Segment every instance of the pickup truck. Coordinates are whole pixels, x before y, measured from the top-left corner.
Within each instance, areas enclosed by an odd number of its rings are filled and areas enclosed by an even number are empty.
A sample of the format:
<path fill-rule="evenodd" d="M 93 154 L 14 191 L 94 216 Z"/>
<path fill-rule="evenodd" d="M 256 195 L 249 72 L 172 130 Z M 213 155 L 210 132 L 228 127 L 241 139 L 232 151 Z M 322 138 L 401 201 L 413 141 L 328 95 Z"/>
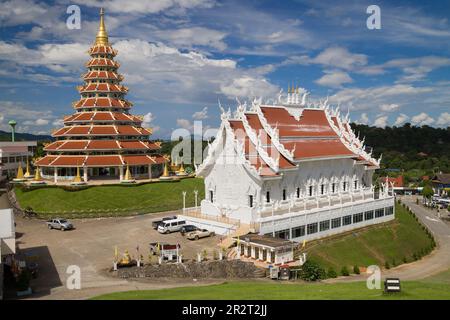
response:
<path fill-rule="evenodd" d="M 169 220 L 172 220 L 177 218 L 177 216 L 172 216 L 168 217 L 165 217 L 161 219 L 152 221 L 152 228 L 155 230 L 157 230 L 159 225 L 163 223 L 162 222 Z"/>
<path fill-rule="evenodd" d="M 52 219 L 47 221 L 46 223 L 48 228 L 51 229 L 58 229 L 62 231 L 73 229 L 73 224 L 68 221 L 69 220 L 58 218 L 54 219 Z"/>
<path fill-rule="evenodd" d="M 200 238 L 208 237 L 210 236 L 214 236 L 215 234 L 214 232 L 204 229 L 198 229 L 200 230 L 193 231 L 186 234 L 186 238 L 190 240 L 197 240 Z"/>

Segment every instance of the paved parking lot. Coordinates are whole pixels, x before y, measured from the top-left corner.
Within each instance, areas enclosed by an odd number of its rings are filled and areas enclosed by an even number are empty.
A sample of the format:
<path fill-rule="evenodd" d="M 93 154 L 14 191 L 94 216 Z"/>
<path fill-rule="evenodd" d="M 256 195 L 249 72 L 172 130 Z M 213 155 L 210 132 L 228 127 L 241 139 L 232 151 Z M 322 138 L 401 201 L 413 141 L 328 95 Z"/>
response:
<path fill-rule="evenodd" d="M 32 282 L 32 286 L 36 293 L 43 298 L 58 291 L 64 291 L 67 277 L 66 271 L 68 266 L 77 264 L 81 269 L 81 280 L 82 288 L 96 288 L 123 284 L 125 280 L 118 280 L 106 276 L 106 270 L 112 266 L 114 254 L 114 247 L 117 245 L 120 256 L 127 249 L 132 256 L 136 257 L 136 247 L 139 246 L 141 252 L 146 260 L 149 253 L 148 246 L 149 242 L 162 241 L 174 244 L 179 243 L 181 247 L 181 252 L 185 258 L 194 259 L 197 253 L 206 249 L 211 257 L 213 250 L 218 250 L 217 244 L 219 240 L 217 236 L 194 241 L 186 240 L 179 232 L 165 235 L 159 233 L 151 228 L 151 221 L 159 217 L 176 214 L 174 213 L 166 213 L 132 217 L 77 220 L 73 220 L 76 229 L 71 231 L 48 230 L 43 220 L 16 218 L 17 243 L 20 249 L 26 254 L 37 255 L 40 268 L 40 276 Z"/>

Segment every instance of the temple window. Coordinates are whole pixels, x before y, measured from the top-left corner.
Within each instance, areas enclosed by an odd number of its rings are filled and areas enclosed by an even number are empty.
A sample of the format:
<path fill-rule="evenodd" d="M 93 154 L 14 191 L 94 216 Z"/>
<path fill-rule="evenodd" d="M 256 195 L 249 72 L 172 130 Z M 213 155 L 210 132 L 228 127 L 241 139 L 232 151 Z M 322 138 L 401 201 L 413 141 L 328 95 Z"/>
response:
<path fill-rule="evenodd" d="M 213 190 L 210 190 L 209 193 L 209 199 L 212 204 L 213 202 L 214 194 Z"/>
<path fill-rule="evenodd" d="M 266 202 L 269 203 L 270 203 L 270 193 L 268 190 L 266 193 Z"/>
<path fill-rule="evenodd" d="M 325 185 L 323 184 L 322 183 L 320 187 L 321 189 L 321 194 L 322 196 L 325 192 Z"/>
<path fill-rule="evenodd" d="M 286 189 L 283 189 L 282 194 L 282 199 L 285 200 L 286 200 L 287 196 L 286 195 Z"/>
<path fill-rule="evenodd" d="M 300 188 L 298 187 L 297 186 L 296 193 L 297 198 L 300 198 Z"/>
<path fill-rule="evenodd" d="M 249 207 L 253 207 L 253 203 L 254 205 L 253 200 L 253 195 L 249 195 Z"/>
<path fill-rule="evenodd" d="M 312 196 L 313 194 L 313 187 L 311 184 L 309 187 L 309 196 Z"/>
<path fill-rule="evenodd" d="M 336 191 L 336 183 L 332 183 L 332 193 L 335 193 Z"/>
<path fill-rule="evenodd" d="M 343 191 L 345 192 L 347 188 L 347 182 L 344 181 L 343 184 Z"/>
<path fill-rule="evenodd" d="M 357 189 L 358 187 L 358 180 L 355 180 L 354 183 L 354 189 Z"/>

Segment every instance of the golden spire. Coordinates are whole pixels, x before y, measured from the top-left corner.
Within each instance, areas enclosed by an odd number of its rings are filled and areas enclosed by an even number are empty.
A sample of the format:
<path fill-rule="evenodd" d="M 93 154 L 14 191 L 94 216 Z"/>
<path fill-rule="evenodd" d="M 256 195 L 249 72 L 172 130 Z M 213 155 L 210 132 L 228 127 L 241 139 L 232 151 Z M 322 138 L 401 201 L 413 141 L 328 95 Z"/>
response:
<path fill-rule="evenodd" d="M 96 45 L 109 45 L 108 36 L 106 29 L 104 21 L 104 10 L 102 7 L 100 10 L 100 20 L 99 29 L 96 37 L 95 44 Z"/>
<path fill-rule="evenodd" d="M 82 179 L 81 181 L 80 171 L 80 167 L 78 166 L 77 166 L 77 173 L 73 181 L 75 183 L 81 183 Z"/>
<path fill-rule="evenodd" d="M 37 165 L 35 172 L 36 170 L 34 181 L 41 181 L 42 179 L 40 174 L 40 170 L 38 166 Z"/>
<path fill-rule="evenodd" d="M 26 170 L 25 177 L 27 178 L 31 177 L 30 169 L 29 164 L 28 158 L 27 157 L 26 166 Z"/>
<path fill-rule="evenodd" d="M 131 175 L 130 169 L 128 163 L 127 166 L 126 171 L 125 178 L 124 180 L 128 181 L 133 180 L 132 176 Z"/>
<path fill-rule="evenodd" d="M 24 178 L 23 174 L 23 170 L 20 162 L 18 167 L 16 179 L 22 179 Z"/>
<path fill-rule="evenodd" d="M 166 161 L 164 165 L 164 171 L 162 176 L 165 177 L 169 177 L 168 165 L 168 161 Z"/>
<path fill-rule="evenodd" d="M 288 84 L 288 93 L 290 94 L 291 93 L 290 84 Z"/>
<path fill-rule="evenodd" d="M 179 169 L 179 173 L 180 173 L 184 174 L 185 172 L 184 166 L 182 161 Z"/>

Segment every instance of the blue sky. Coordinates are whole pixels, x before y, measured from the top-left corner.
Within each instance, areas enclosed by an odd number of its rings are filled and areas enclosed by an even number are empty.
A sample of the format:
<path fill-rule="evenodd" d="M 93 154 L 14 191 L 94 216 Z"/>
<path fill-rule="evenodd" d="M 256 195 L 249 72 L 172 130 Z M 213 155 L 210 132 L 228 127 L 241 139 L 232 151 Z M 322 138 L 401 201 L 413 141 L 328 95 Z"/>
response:
<path fill-rule="evenodd" d="M 62 125 L 61 117 L 73 113 L 71 105 L 79 96 L 74 86 L 81 84 L 80 75 L 85 72 L 84 64 L 89 58 L 86 51 L 93 42 L 98 26 L 99 7 L 105 7 L 107 29 L 113 46 L 119 50 L 120 71 L 125 77 L 124 84 L 130 88 L 128 99 L 134 103 L 132 113 L 145 115 L 146 126 L 154 127 L 154 137 L 168 137 L 175 128 L 191 129 L 195 120 L 202 120 L 204 128 L 216 128 L 220 123 L 218 100 L 225 106 L 235 107 L 236 97 L 243 101 L 262 96 L 264 101 L 275 98 L 281 89 L 286 90 L 289 83 L 295 83 L 308 90 L 312 101 L 328 97 L 332 104 L 340 104 L 342 110 L 350 110 L 351 120 L 376 126 L 400 125 L 406 122 L 446 128 L 450 123 L 450 1 L 338 1 L 318 1 L 308 0 L 286 1 L 144 0 L 111 1 L 92 0 L 52 1 L 16 0 L 0 2 L 0 129 L 8 129 L 7 120 L 16 119 L 19 132 L 46 133 Z M 366 26 L 367 6 L 377 4 L 381 10 L 381 30 L 369 30 Z M 81 29 L 69 30 L 66 25 L 67 7 L 76 3 L 81 9 Z"/>

